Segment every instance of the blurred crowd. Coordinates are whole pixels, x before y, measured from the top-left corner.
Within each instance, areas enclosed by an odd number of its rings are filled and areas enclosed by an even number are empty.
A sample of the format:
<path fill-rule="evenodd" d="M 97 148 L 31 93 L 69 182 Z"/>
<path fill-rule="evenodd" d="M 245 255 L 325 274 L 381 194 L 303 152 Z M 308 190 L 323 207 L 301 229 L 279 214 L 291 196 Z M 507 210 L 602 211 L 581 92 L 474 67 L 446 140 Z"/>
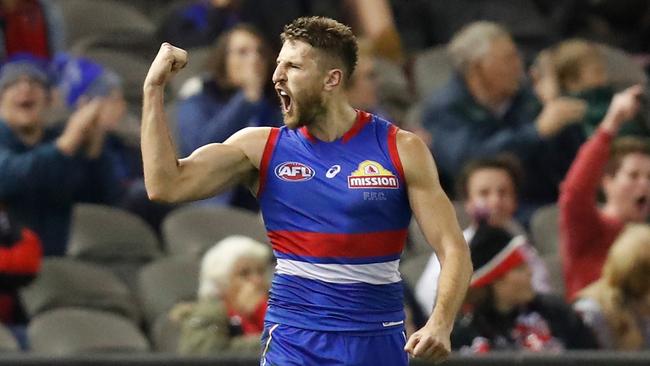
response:
<path fill-rule="evenodd" d="M 567 349 L 650 350 L 650 94 L 646 93 L 650 61 L 650 3 L 642 0 L 483 0 L 432 1 L 422 0 L 255 0 L 0 0 L 0 279 L 0 317 L 24 350 L 33 348 L 28 329 L 33 315 L 22 292 L 30 289 L 46 261 L 69 257 L 74 207 L 80 203 L 102 204 L 137 215 L 164 243 L 163 223 L 169 214 L 186 208 L 235 208 L 257 213 L 257 203 L 247 190 L 235 188 L 214 198 L 177 207 L 150 202 L 144 189 L 139 142 L 140 89 L 149 63 L 163 40 L 188 50 L 190 62 L 168 89 L 167 119 L 173 130 L 179 156 L 187 156 L 204 144 L 222 142 L 233 133 L 248 126 L 282 126 L 282 116 L 271 82 L 282 26 L 300 15 L 325 15 L 350 24 L 359 40 L 359 61 L 346 93 L 355 108 L 375 113 L 418 135 L 430 146 L 444 190 L 454 201 L 472 256 L 474 276 L 452 337 L 453 349 L 466 353 L 514 350 L 557 352 Z M 268 246 L 246 236 L 231 236 L 196 254 L 196 287 L 191 295 L 165 308 L 165 324 L 177 330 L 178 341 L 170 348 L 182 354 L 206 354 L 230 350 L 258 352 L 272 264 Z M 419 327 L 435 305 L 436 279 L 441 266 L 431 249 L 419 244 L 415 231 L 403 256 L 408 330 Z M 149 335 L 151 323 L 139 321 L 136 328 Z"/>

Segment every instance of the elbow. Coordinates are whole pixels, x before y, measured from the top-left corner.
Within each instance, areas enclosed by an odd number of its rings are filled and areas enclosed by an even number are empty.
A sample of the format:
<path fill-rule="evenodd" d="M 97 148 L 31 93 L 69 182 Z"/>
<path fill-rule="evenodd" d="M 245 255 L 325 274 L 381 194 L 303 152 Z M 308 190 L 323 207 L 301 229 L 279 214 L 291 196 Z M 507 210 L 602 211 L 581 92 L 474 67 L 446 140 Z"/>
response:
<path fill-rule="evenodd" d="M 148 199 L 151 201 L 164 204 L 170 204 L 177 203 L 177 198 L 173 196 L 172 191 L 174 190 L 162 186 L 151 183 L 147 183 L 145 179 L 145 186 Z"/>
<path fill-rule="evenodd" d="M 148 198 L 150 201 L 159 203 L 164 204 L 173 204 L 178 202 L 171 194 L 162 190 L 153 190 L 147 189 L 147 194 Z"/>

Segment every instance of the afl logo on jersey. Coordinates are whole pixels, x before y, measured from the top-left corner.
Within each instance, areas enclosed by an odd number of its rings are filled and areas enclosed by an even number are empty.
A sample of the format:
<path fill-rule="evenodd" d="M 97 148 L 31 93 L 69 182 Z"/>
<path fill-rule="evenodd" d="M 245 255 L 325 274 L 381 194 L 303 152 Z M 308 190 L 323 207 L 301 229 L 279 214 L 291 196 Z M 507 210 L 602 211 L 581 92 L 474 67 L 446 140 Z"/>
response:
<path fill-rule="evenodd" d="M 399 183 L 397 178 L 393 173 L 386 169 L 380 164 L 374 161 L 366 160 L 359 164 L 358 169 L 352 172 L 350 176 L 348 176 L 348 187 L 352 189 L 366 189 L 370 188 L 381 189 L 395 189 L 399 188 Z"/>
<path fill-rule="evenodd" d="M 311 179 L 315 176 L 315 171 L 310 167 L 304 164 L 297 162 L 286 162 L 279 165 L 275 167 L 275 175 L 282 180 L 290 182 L 295 182 L 306 181 Z"/>

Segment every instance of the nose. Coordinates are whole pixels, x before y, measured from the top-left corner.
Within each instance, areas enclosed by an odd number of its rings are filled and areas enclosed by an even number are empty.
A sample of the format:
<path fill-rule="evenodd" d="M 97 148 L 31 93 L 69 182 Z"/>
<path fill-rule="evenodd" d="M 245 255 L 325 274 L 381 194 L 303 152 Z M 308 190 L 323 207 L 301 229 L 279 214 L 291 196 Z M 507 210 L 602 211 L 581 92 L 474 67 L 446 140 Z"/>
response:
<path fill-rule="evenodd" d="M 272 81 L 275 84 L 282 81 L 286 81 L 286 75 L 284 69 L 284 67 L 280 64 L 278 64 L 273 72 Z"/>

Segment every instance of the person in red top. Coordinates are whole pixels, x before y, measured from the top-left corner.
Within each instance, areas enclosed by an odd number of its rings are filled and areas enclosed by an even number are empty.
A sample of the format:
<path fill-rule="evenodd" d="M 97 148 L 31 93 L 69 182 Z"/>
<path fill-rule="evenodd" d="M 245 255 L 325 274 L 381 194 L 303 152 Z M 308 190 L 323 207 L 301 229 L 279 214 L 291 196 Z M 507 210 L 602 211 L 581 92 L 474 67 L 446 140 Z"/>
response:
<path fill-rule="evenodd" d="M 63 17 L 58 4 L 52 1 L 38 0 L 0 0 L 0 62 L 20 54 L 28 54 L 41 59 L 50 59 L 55 53 L 65 50 Z"/>
<path fill-rule="evenodd" d="M 0 323 L 13 325 L 27 322 L 16 302 L 16 290 L 30 282 L 36 275 L 40 269 L 42 254 L 41 242 L 37 235 L 31 230 L 17 225 L 11 219 L 2 203 L 0 203 Z"/>
<path fill-rule="evenodd" d="M 613 143 L 614 138 L 624 122 L 632 119 L 639 109 L 643 88 L 637 85 L 616 94 L 605 117 L 594 134 L 581 148 L 562 185 L 559 202 L 560 212 L 561 256 L 562 254 L 567 299 L 572 300 L 577 292 L 599 278 L 609 248 L 627 222 L 643 222 L 650 216 L 650 145 L 647 140 L 635 137 L 622 138 Z M 598 189 L 602 186 L 605 202 L 599 209 L 597 198 Z"/>

